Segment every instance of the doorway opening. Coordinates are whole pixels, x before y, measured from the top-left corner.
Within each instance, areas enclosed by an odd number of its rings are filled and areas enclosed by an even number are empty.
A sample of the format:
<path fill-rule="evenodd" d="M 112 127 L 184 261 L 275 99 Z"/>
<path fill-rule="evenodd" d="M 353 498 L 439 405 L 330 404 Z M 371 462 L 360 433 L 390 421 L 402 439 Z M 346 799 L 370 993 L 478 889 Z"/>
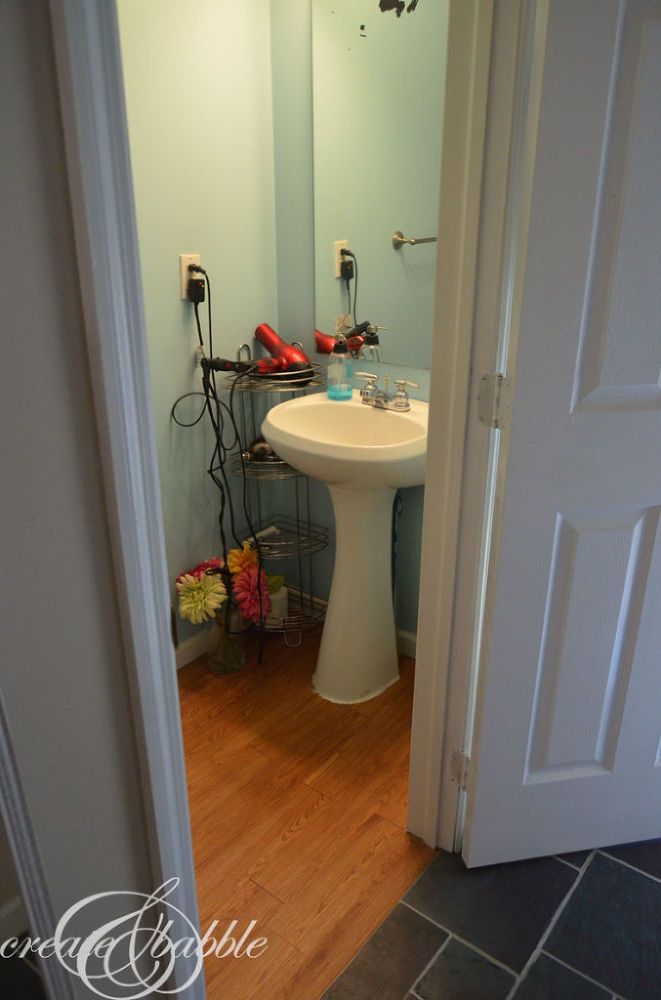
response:
<path fill-rule="evenodd" d="M 315 1 L 238 10 L 234 4 L 212 4 L 199 9 L 193 23 L 179 4 L 118 2 L 118 11 L 168 564 L 197 889 L 202 927 L 225 916 L 223 906 L 257 921 L 272 944 L 260 962 L 246 966 L 255 983 L 212 961 L 208 973 L 209 987 L 246 996 L 267 976 L 270 987 L 321 993 L 435 853 L 408 832 L 408 787 L 423 497 L 422 474 L 395 500 L 357 484 L 349 520 L 366 519 L 353 540 L 355 549 L 382 505 L 384 526 L 371 547 L 382 546 L 387 559 L 360 583 L 347 579 L 336 594 L 331 588 L 333 520 L 327 489 L 269 439 L 263 420 L 277 408 L 324 396 L 325 355 L 317 353 L 320 329 L 347 343 L 354 369 L 379 378 L 388 412 L 365 408 L 355 383 L 353 399 L 334 407 L 356 407 L 345 434 L 358 449 L 361 420 L 375 445 L 373 427 L 404 426 L 409 408 L 398 414 L 387 380 L 407 376 L 399 394 L 426 408 L 432 335 L 445 62 L 448 5 L 428 5 L 400 24 L 366 1 L 361 33 L 354 32 L 355 2 L 332 7 Z M 392 571 L 400 671 L 368 692 L 329 690 L 318 678 L 323 614 L 344 617 L 331 649 L 339 670 L 351 658 L 349 677 L 378 661 L 388 625 L 367 627 L 375 603 L 391 600 Z M 200 628 L 196 597 L 201 581 L 220 608 L 218 627 Z M 360 168 L 341 152 L 362 142 L 380 162 L 377 184 L 366 156 Z M 349 256 L 336 279 L 330 254 L 339 236 Z M 403 75 L 386 80 L 377 71 L 397 54 Z M 311 369 L 275 369 L 294 349 Z M 352 96 L 342 115 L 343 100 L 334 83 L 338 72 Z M 404 226 L 409 242 L 394 246 L 392 234 Z M 346 611 L 332 608 L 351 589 Z M 355 578 L 370 556 L 367 551 L 356 561 Z M 208 642 L 216 644 L 210 671 Z M 276 378 L 294 370 L 297 381 Z M 283 589 L 287 607 L 276 609 Z"/>
<path fill-rule="evenodd" d="M 145 364 L 136 364 L 136 358 L 144 362 L 142 341 L 125 336 L 134 330 L 141 331 L 142 320 L 137 300 L 137 283 L 131 283 L 130 276 L 138 273 L 133 236 L 133 223 L 129 186 L 124 175 L 124 151 L 116 164 L 114 151 L 124 143 L 123 121 L 116 119 L 116 95 L 113 91 L 115 80 L 111 77 L 100 79 L 90 67 L 106 66 L 106 61 L 93 57 L 92 48 L 104 32 L 96 34 L 93 25 L 87 24 L 87 34 L 78 32 L 65 18 L 63 31 L 66 38 L 62 44 L 71 63 L 65 69 L 76 79 L 75 98 L 70 95 L 65 110 L 69 116 L 68 126 L 74 134 L 73 144 L 75 156 L 82 162 L 85 199 L 78 207 L 78 226 L 86 250 L 88 241 L 106 246 L 109 232 L 114 233 L 117 219 L 124 238 L 117 243 L 124 246 L 135 267 L 127 271 L 125 259 L 111 255 L 109 274 L 97 267 L 94 288 L 88 299 L 88 306 L 98 324 L 93 324 L 91 339 L 100 341 L 100 352 L 104 357 L 102 372 L 112 426 L 110 441 L 126 446 L 125 418 L 130 422 L 137 414 L 136 433 L 126 449 L 128 460 L 126 468 L 113 457 L 113 488 L 132 497 L 144 513 L 152 534 L 151 568 L 156 578 L 163 569 L 162 542 L 151 514 L 159 509 L 152 468 L 139 459 L 147 457 L 150 441 L 145 426 L 149 429 L 150 419 L 145 413 Z M 458 190 L 458 197 L 449 197 L 445 213 L 455 212 L 455 218 L 447 231 L 461 230 L 464 243 L 468 242 L 469 248 L 459 261 L 453 248 L 439 246 L 440 258 L 445 253 L 443 272 L 448 294 L 442 298 L 444 310 L 452 302 L 452 330 L 448 332 L 444 329 L 442 343 L 436 337 L 435 352 L 448 346 L 449 360 L 442 367 L 442 378 L 450 377 L 450 372 L 458 372 L 454 387 L 461 387 L 461 392 L 447 395 L 441 391 L 437 393 L 441 425 L 451 426 L 454 438 L 463 437 L 468 363 L 470 355 L 470 304 L 466 299 L 457 306 L 457 289 L 470 285 L 469 271 L 475 266 L 470 247 L 475 247 L 478 215 L 475 194 L 479 189 L 479 183 L 490 36 L 490 4 L 468 9 L 453 4 L 457 22 L 463 21 L 465 48 L 458 47 L 452 58 L 448 60 L 448 76 L 453 72 L 461 76 L 463 88 L 449 88 L 450 99 L 470 111 L 468 115 L 450 115 L 454 129 L 459 131 L 460 140 L 452 150 L 453 159 L 461 149 L 460 161 L 469 164 L 468 177 L 453 178 Z M 147 802 L 158 836 L 156 845 L 162 869 L 172 870 L 172 857 L 176 859 L 177 869 L 184 873 L 189 903 L 192 880 L 188 876 L 186 805 L 181 793 L 178 733 L 173 725 L 175 716 L 174 697 L 169 678 L 159 675 L 157 664 L 167 662 L 169 654 L 159 597 L 160 577 L 154 588 L 154 608 L 149 605 L 150 594 L 140 588 L 138 593 L 130 574 L 125 572 L 126 597 L 146 614 L 147 626 L 143 633 L 131 620 L 128 631 L 133 641 L 139 701 L 137 715 L 145 724 L 143 734 L 147 748 L 146 770 L 151 782 Z M 442 740 L 443 726 L 434 726 L 433 713 L 438 711 L 438 698 L 428 701 L 432 715 L 418 712 L 414 724 L 413 740 L 418 761 L 417 776 L 413 776 L 410 787 L 408 828 L 434 845 L 438 842 L 437 815 L 432 824 L 432 800 L 439 795 L 438 776 L 433 764 Z M 118 532 L 123 546 L 118 562 L 122 571 L 127 570 L 131 555 L 129 535 L 144 554 L 145 533 L 132 517 L 119 518 Z M 448 555 L 452 546 L 446 545 L 441 566 L 436 565 L 426 587 L 422 587 L 424 604 L 437 606 L 437 579 L 442 576 L 447 585 L 453 572 Z M 429 677 L 436 672 L 437 656 L 444 657 L 435 648 L 427 610 L 428 623 L 422 673 Z M 108 302 L 117 300 L 127 308 L 127 314 L 117 326 L 117 316 L 114 312 L 110 324 L 99 289 L 107 277 Z M 454 491 L 461 474 L 462 457 L 459 451 L 453 457 L 451 465 L 454 473 L 440 484 L 441 493 L 450 487 Z M 166 351 L 158 355 L 165 382 L 173 373 L 176 367 L 171 364 L 171 355 Z M 435 462 L 438 469 L 438 453 L 446 446 L 438 437 L 430 441 L 430 463 Z M 114 173 L 104 171 L 102 163 L 95 160 L 97 149 L 105 150 L 107 160 L 117 168 Z M 369 715 L 368 708 L 351 708 L 356 717 L 356 725 L 370 728 L 362 721 Z M 156 233 L 162 234 L 163 216 L 157 211 L 149 220 Z M 429 228 L 411 230 L 424 236 L 405 246 L 414 246 L 419 242 L 428 247 Z M 203 507 L 200 496 L 187 481 L 190 501 Z M 81 268 L 86 274 L 90 259 L 97 259 L 81 250 Z M 132 513 L 136 506 L 123 503 L 124 497 L 117 502 L 121 513 Z M 379 868 L 387 887 L 390 867 L 390 860 Z M 146 496 L 133 496 L 136 482 L 146 485 Z M 144 82 L 145 86 L 158 88 L 158 73 Z M 382 695 L 384 709 L 395 695 L 395 690 Z M 148 136 L 152 121 L 148 117 L 142 124 L 142 132 Z M 421 694 L 415 693 L 418 704 L 425 706 L 424 683 Z M 103 138 L 103 142 L 85 142 L 85 134 Z M 106 183 L 119 182 L 119 192 L 113 188 L 109 195 Z M 97 335 L 112 326 L 112 335 L 102 339 Z M 394 247 L 390 233 L 390 253 L 399 253 L 404 247 Z M 452 412 L 443 415 L 443 407 L 447 401 L 451 402 Z M 182 174 L 182 192 L 188 182 L 188 171 Z M 236 254 L 246 246 L 232 244 L 232 252 Z M 190 668 L 192 689 L 196 687 L 194 668 Z M 124 409 L 115 405 L 119 401 L 130 401 Z M 248 252 L 254 253 L 255 243 L 248 241 Z M 401 830 L 405 843 L 412 843 L 406 832 Z M 155 184 L 160 178 L 156 170 L 151 177 Z M 181 494 L 174 495 L 175 513 Z M 194 251 L 192 246 L 179 246 L 179 250 Z M 154 412 L 162 414 L 164 409 L 155 404 Z M 399 266 L 406 266 L 407 258 L 401 256 Z M 456 279 L 459 272 L 465 275 L 464 283 Z M 174 572 L 185 568 L 175 561 Z M 134 448 L 136 440 L 140 442 L 141 454 Z M 97 15 L 90 12 L 87 16 L 93 23 Z M 168 787 L 168 797 L 157 793 Z M 106 403 L 105 397 L 98 403 L 102 410 Z M 173 808 L 173 802 L 178 797 L 179 809 Z M 115 138 L 119 145 L 107 141 L 109 137 Z M 426 743 L 428 749 L 421 754 L 421 746 Z M 102 21 L 106 16 L 99 10 L 98 17 Z M 156 656 L 148 656 L 149 651 L 158 651 Z M 122 288 L 125 295 L 118 295 L 117 288 Z M 399 690 L 406 690 L 406 683 L 401 683 Z M 212 766 L 213 778 L 220 780 Z M 149 706 L 155 708 L 149 719 Z M 241 165 L 247 168 L 248 160 L 243 160 Z M 117 355 L 121 356 L 121 363 L 116 365 Z M 465 59 L 466 48 L 472 57 Z M 187 304 L 180 303 L 180 308 L 190 308 Z M 94 197 L 101 190 L 104 197 Z M 204 674 L 204 684 L 211 680 Z M 253 162 L 260 168 L 259 158 Z M 124 379 L 114 377 L 121 372 Z M 444 176 L 448 165 L 444 162 Z M 419 670 L 421 657 L 418 650 Z"/>

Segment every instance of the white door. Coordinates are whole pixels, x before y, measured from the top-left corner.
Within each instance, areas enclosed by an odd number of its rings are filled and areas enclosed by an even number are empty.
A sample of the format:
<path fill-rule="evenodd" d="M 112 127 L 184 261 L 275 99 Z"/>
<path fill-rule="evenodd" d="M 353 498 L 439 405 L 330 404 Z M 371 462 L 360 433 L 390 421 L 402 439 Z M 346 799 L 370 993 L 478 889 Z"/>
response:
<path fill-rule="evenodd" d="M 464 858 L 472 866 L 661 836 L 661 387 L 661 0 L 551 0 L 547 27 L 510 442 L 488 653 L 480 684 L 476 743 L 470 777 Z"/>

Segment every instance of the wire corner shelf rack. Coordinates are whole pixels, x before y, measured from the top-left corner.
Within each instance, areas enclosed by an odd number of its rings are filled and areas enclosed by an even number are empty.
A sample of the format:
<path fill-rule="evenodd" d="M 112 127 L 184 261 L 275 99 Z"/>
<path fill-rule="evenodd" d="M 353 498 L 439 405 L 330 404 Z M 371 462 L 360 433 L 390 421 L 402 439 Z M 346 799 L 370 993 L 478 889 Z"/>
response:
<path fill-rule="evenodd" d="M 314 556 L 328 548 L 330 540 L 330 530 L 311 521 L 311 489 L 308 477 L 279 458 L 254 459 L 251 444 L 261 438 L 261 424 L 267 411 L 275 404 L 319 388 L 324 383 L 323 366 L 313 362 L 314 376 L 305 382 L 287 381 L 279 379 L 227 376 L 226 383 L 239 393 L 238 401 L 240 449 L 231 459 L 230 470 L 234 476 L 245 477 L 247 510 L 265 563 L 282 561 L 288 595 L 288 610 L 286 619 L 267 618 L 260 628 L 264 633 L 282 633 L 289 645 L 301 644 L 289 642 L 291 634 L 300 633 L 323 622 L 325 614 L 325 603 L 316 596 Z M 237 353 L 238 360 L 251 360 L 249 347 L 243 344 Z M 247 527 L 244 536 L 247 540 L 252 537 Z M 280 512 L 283 506 L 287 514 Z"/>
<path fill-rule="evenodd" d="M 235 390 L 244 393 L 253 392 L 292 393 L 290 394 L 304 393 L 311 388 L 318 388 L 324 385 L 324 370 L 321 364 L 314 362 L 310 364 L 314 372 L 312 376 L 305 379 L 295 379 L 284 377 L 273 377 L 244 375 L 239 378 L 231 374 L 225 376 L 226 383 L 230 386 L 234 385 Z"/>

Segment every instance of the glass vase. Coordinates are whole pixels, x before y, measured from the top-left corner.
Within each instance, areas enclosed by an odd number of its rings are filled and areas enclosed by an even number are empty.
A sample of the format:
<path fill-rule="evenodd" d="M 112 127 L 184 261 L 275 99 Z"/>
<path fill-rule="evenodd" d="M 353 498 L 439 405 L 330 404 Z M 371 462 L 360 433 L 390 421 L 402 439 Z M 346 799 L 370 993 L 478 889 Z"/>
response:
<path fill-rule="evenodd" d="M 222 608 L 215 612 L 215 622 L 212 628 L 208 657 L 208 667 L 212 673 L 220 675 L 232 674 L 238 672 L 245 666 L 246 658 L 245 650 L 242 641 L 236 637 L 229 634 L 226 627 L 225 612 Z"/>

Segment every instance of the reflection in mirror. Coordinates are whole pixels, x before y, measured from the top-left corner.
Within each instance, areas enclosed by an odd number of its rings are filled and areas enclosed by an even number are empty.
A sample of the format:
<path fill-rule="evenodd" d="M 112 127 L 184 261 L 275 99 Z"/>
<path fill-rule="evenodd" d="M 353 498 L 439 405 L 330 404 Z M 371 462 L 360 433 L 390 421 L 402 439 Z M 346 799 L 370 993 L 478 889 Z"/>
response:
<path fill-rule="evenodd" d="M 426 0 L 401 16 L 380 9 L 376 0 L 313 0 L 313 46 L 315 288 L 317 329 L 334 336 L 339 317 L 345 316 L 344 327 L 367 322 L 388 328 L 379 334 L 380 361 L 422 368 L 430 367 L 435 281 L 436 243 L 420 241 L 435 238 L 437 231 L 448 6 L 444 0 Z M 335 241 L 345 241 L 357 259 L 357 274 L 348 282 L 335 276 Z M 396 232 L 418 243 L 392 243 Z"/>

